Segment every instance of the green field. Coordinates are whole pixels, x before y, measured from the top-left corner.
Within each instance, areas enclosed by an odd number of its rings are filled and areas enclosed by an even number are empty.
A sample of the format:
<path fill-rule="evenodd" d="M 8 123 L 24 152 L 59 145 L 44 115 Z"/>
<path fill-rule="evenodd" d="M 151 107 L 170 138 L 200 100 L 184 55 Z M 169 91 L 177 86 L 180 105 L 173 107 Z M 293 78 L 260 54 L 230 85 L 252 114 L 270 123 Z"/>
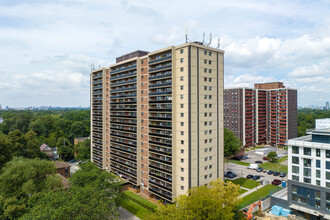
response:
<path fill-rule="evenodd" d="M 245 166 L 249 166 L 251 164 L 249 163 L 235 160 L 227 160 L 227 162 L 232 163 L 233 163 Z"/>
<path fill-rule="evenodd" d="M 157 208 L 157 205 L 133 193 L 129 191 L 126 191 L 124 192 L 126 199 L 122 201 L 121 206 L 126 209 L 130 212 L 138 217 L 143 220 L 145 219 L 149 219 L 151 215 L 152 217 Z"/>
<path fill-rule="evenodd" d="M 241 202 L 239 204 L 239 209 L 241 209 L 257 201 L 266 197 L 267 196 L 272 194 L 281 189 L 282 189 L 281 187 L 272 185 L 269 184 L 252 193 L 249 194 L 242 198 Z"/>
<path fill-rule="evenodd" d="M 241 188 L 240 187 L 239 194 L 241 195 L 246 192 L 249 191 Z"/>
<path fill-rule="evenodd" d="M 265 162 L 267 163 L 260 164 L 259 167 L 261 167 L 267 170 L 270 170 L 278 172 L 282 172 L 287 173 L 287 167 L 286 165 L 278 164 L 279 163 Z"/>
<path fill-rule="evenodd" d="M 279 159 L 278 159 L 277 163 L 280 163 L 287 160 L 288 158 L 288 156 L 285 156 L 283 157 Z"/>
<path fill-rule="evenodd" d="M 232 183 L 240 185 L 240 186 L 245 188 L 252 189 L 260 185 L 261 184 L 257 181 L 241 177 L 242 178 L 240 178 L 233 180 L 225 180 L 227 181 L 231 181 Z"/>

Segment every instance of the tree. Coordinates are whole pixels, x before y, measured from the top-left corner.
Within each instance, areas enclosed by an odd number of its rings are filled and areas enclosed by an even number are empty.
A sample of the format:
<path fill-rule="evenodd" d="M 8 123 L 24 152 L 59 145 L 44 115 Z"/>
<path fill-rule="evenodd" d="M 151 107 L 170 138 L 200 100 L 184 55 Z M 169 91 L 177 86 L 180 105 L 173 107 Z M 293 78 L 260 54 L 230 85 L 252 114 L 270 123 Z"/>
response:
<path fill-rule="evenodd" d="M 82 160 L 82 161 L 90 159 L 90 139 L 85 140 L 84 142 L 80 143 L 76 146 L 76 153 L 77 151 L 76 158 L 78 160 Z"/>
<path fill-rule="evenodd" d="M 226 157 L 229 156 L 233 155 L 238 151 L 241 149 L 242 144 L 238 138 L 236 137 L 234 132 L 230 130 L 225 128 L 224 131 L 224 154 Z"/>
<path fill-rule="evenodd" d="M 12 144 L 9 138 L 4 134 L 0 134 L 0 168 L 0 172 L 1 170 L 1 169 L 5 163 L 11 160 L 12 154 L 11 149 L 12 151 Z"/>
<path fill-rule="evenodd" d="M 236 185 L 230 182 L 225 182 L 220 179 L 213 181 L 208 186 L 204 186 L 196 187 L 190 189 L 187 194 L 178 196 L 175 204 L 172 204 L 163 206 L 159 206 L 156 214 L 158 219 L 178 219 L 182 220 L 191 219 L 232 219 L 236 212 L 239 200 L 239 185 Z"/>
<path fill-rule="evenodd" d="M 29 197 L 44 190 L 53 190 L 61 187 L 61 178 L 55 175 L 56 170 L 53 162 L 37 159 L 26 159 L 26 158 L 13 158 L 10 162 L 6 163 L 0 176 L 0 218 L 17 218 L 27 211 Z"/>
<path fill-rule="evenodd" d="M 277 156 L 278 156 L 276 152 L 269 152 L 267 156 L 267 157 L 270 161 L 274 163 L 277 162 Z"/>
<path fill-rule="evenodd" d="M 60 138 L 59 138 L 57 143 L 56 146 L 58 150 L 58 154 L 59 154 L 61 159 L 67 161 L 68 161 L 74 158 L 74 150 L 73 146 L 69 141 L 67 138 L 62 137 Z"/>

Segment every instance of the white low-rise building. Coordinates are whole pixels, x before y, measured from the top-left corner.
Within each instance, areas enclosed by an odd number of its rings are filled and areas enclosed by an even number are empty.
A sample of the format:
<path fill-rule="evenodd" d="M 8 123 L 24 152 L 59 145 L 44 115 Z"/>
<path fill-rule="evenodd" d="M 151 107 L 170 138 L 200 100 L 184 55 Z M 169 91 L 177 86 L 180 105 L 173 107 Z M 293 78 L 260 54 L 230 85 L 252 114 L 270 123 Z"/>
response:
<path fill-rule="evenodd" d="M 310 219 L 330 219 L 330 128 L 326 129 L 317 129 L 309 131 L 307 136 L 292 139 L 288 140 L 288 198 L 291 210 L 295 210 L 298 215 L 303 213 L 304 216 L 308 215 Z"/>

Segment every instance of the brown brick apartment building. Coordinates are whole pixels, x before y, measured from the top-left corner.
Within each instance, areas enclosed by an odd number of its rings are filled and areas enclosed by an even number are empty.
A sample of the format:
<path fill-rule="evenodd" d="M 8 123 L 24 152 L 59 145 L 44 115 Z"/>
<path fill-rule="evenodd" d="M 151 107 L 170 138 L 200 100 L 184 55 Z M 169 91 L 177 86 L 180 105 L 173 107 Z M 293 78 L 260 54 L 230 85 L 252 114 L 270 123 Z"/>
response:
<path fill-rule="evenodd" d="M 195 42 L 176 46 L 172 46 L 152 52 L 138 51 L 117 58 L 116 63 L 107 68 L 96 70 L 91 73 L 91 160 L 101 168 L 109 170 L 126 179 L 143 194 L 165 202 L 172 202 L 175 196 L 186 193 L 189 188 L 207 184 L 211 181 L 223 176 L 223 51 Z"/>
<path fill-rule="evenodd" d="M 287 140 L 297 136 L 297 90 L 288 88 L 285 87 L 282 82 L 276 82 L 272 83 L 267 83 L 255 84 L 254 89 L 250 88 L 240 88 L 224 89 L 224 127 L 233 131 L 236 135 L 242 141 L 245 146 L 251 146 L 255 144 L 285 145 Z"/>

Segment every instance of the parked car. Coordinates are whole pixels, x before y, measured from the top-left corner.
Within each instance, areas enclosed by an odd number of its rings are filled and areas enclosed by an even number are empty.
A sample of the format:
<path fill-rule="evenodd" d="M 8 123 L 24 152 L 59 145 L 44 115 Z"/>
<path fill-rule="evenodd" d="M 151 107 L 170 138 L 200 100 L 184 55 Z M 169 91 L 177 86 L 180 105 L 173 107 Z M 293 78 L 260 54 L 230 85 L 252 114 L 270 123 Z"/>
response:
<path fill-rule="evenodd" d="M 252 179 L 254 176 L 249 174 L 250 175 L 247 175 L 248 180 L 249 179 Z"/>
<path fill-rule="evenodd" d="M 271 175 L 275 172 L 270 170 L 266 173 L 269 175 Z"/>
<path fill-rule="evenodd" d="M 269 158 L 265 157 L 263 157 L 263 160 L 267 160 L 268 162 Z"/>
<path fill-rule="evenodd" d="M 238 161 L 242 160 L 243 156 L 240 156 L 232 158 L 234 160 L 238 160 Z"/>
<path fill-rule="evenodd" d="M 263 173 L 267 173 L 269 171 L 265 170 L 264 169 Z"/>
<path fill-rule="evenodd" d="M 79 162 L 75 159 L 73 159 L 68 162 L 71 163 Z"/>
<path fill-rule="evenodd" d="M 273 175 L 275 176 L 277 176 L 281 173 L 277 172 L 274 172 Z"/>
<path fill-rule="evenodd" d="M 263 172 L 265 170 L 261 167 L 260 167 L 255 171 L 259 172 Z"/>
<path fill-rule="evenodd" d="M 255 163 L 260 164 L 264 163 L 263 162 L 259 160 L 257 161 L 255 161 Z"/>
<path fill-rule="evenodd" d="M 243 158 L 246 159 L 250 159 L 250 156 L 246 155 L 243 155 Z"/>
<path fill-rule="evenodd" d="M 229 178 L 233 178 L 235 177 L 231 174 L 226 173 L 224 176 L 225 177 Z"/>
<path fill-rule="evenodd" d="M 257 176 L 253 176 L 252 179 L 252 180 L 256 180 L 260 179 L 260 176 L 256 175 Z"/>
<path fill-rule="evenodd" d="M 235 177 L 237 176 L 234 172 L 230 171 L 228 171 L 227 174 L 229 174 Z"/>
<path fill-rule="evenodd" d="M 259 165 L 257 164 L 251 164 L 246 168 L 251 169 L 255 169 L 256 171 L 259 167 Z"/>
<path fill-rule="evenodd" d="M 281 184 L 281 180 L 277 179 L 275 179 L 272 181 L 272 185 L 280 185 Z"/>
<path fill-rule="evenodd" d="M 281 173 L 280 172 L 279 177 L 285 177 L 286 175 L 286 173 Z"/>

